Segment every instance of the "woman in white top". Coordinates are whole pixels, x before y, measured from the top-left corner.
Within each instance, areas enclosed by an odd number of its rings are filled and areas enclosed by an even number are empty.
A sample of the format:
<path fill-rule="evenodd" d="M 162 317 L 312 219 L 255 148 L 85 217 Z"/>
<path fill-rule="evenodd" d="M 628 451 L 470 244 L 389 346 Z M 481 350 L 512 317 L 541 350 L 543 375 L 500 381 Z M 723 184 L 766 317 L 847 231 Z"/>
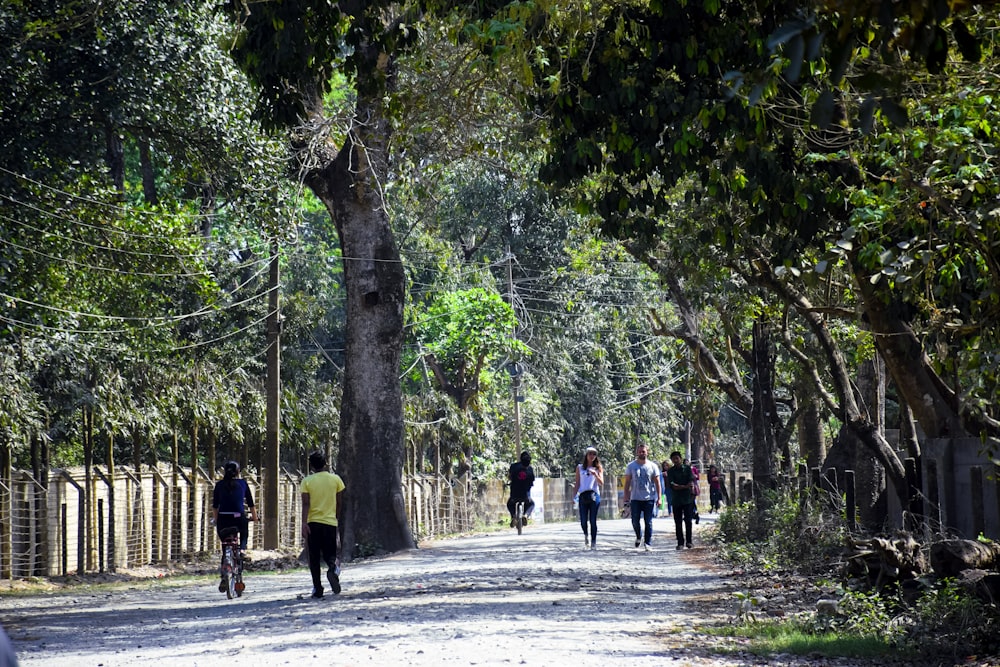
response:
<path fill-rule="evenodd" d="M 576 466 L 576 471 L 574 489 L 574 496 L 578 498 L 580 520 L 585 539 L 585 548 L 596 549 L 597 523 L 597 516 L 601 501 L 600 490 L 603 485 L 603 466 L 594 447 L 589 447 L 585 452 L 582 462 Z"/>

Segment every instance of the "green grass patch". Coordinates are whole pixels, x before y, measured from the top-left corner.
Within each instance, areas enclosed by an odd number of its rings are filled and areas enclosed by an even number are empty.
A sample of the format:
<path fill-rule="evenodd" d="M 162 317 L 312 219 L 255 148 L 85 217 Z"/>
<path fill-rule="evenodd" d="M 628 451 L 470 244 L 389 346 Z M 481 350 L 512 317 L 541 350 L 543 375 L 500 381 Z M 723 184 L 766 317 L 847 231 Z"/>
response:
<path fill-rule="evenodd" d="M 725 637 L 747 639 L 749 643 L 740 643 L 738 649 L 762 656 L 785 654 L 831 658 L 849 658 L 872 659 L 891 657 L 897 658 L 901 657 L 900 647 L 875 637 L 833 632 L 812 632 L 793 622 L 783 621 L 779 622 L 754 622 L 738 625 L 705 629 L 710 634 Z"/>

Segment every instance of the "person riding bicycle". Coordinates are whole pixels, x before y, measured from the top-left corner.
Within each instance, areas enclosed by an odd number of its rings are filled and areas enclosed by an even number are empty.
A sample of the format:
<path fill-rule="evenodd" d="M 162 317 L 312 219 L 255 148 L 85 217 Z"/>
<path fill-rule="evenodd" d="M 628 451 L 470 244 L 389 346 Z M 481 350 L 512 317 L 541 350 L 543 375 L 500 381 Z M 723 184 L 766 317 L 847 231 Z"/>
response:
<path fill-rule="evenodd" d="M 511 528 L 515 525 L 516 502 L 524 502 L 524 513 L 525 521 L 529 517 L 535 505 L 530 496 L 530 490 L 535 479 L 534 471 L 531 466 L 531 457 L 528 451 L 522 451 L 518 461 L 511 465 L 508 474 L 510 485 L 510 496 L 507 502 L 507 507 L 511 517 Z"/>
<path fill-rule="evenodd" d="M 232 525 L 239 529 L 241 552 L 245 552 L 248 543 L 249 527 L 247 512 L 248 507 L 251 520 L 258 521 L 258 517 L 251 490 L 244 479 L 239 478 L 240 465 L 235 461 L 228 461 L 224 467 L 224 477 L 216 483 L 213 493 L 213 517 L 221 540 L 221 530 Z"/>

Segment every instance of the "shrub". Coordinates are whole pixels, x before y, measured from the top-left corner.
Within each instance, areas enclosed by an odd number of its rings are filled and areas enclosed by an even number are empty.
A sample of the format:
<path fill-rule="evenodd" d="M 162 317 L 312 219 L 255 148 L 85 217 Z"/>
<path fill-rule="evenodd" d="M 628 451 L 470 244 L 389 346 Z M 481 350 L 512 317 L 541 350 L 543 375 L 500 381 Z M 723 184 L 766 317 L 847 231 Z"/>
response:
<path fill-rule="evenodd" d="M 832 555 L 840 549 L 845 535 L 845 528 L 840 518 L 823 512 L 818 504 L 800 501 L 798 495 L 790 492 L 770 491 L 763 504 L 766 508 L 762 513 L 754 503 L 745 502 L 727 506 L 721 514 L 717 524 L 716 540 L 725 559 L 745 567 L 757 566 L 763 569 L 783 568 L 815 570 L 828 567 Z"/>
<path fill-rule="evenodd" d="M 997 650 L 998 636 L 1000 632 L 1000 615 L 995 605 L 987 604 L 977 598 L 954 580 L 944 579 L 936 583 L 922 595 L 908 612 L 908 637 L 911 642 L 929 650 L 944 653 L 963 655 L 985 652 L 993 653 Z"/>

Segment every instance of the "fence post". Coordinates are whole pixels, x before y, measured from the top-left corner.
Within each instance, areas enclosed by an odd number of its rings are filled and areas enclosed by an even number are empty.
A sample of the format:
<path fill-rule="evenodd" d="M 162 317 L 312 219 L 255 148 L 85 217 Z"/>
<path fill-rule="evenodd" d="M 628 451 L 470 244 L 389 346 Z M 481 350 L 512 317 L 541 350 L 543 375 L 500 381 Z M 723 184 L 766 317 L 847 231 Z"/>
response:
<path fill-rule="evenodd" d="M 81 574 L 85 572 L 85 553 L 87 549 L 86 538 L 85 525 L 87 521 L 86 506 L 86 495 L 82 486 L 65 470 L 60 470 L 61 476 L 73 486 L 78 491 L 78 515 L 77 528 L 78 534 L 77 557 L 77 573 Z"/>
<path fill-rule="evenodd" d="M 985 516 L 984 497 L 983 474 L 981 466 L 972 466 L 970 469 L 970 475 L 971 491 L 970 498 L 971 504 L 972 534 L 968 539 L 975 539 L 985 531 Z"/>
<path fill-rule="evenodd" d="M 926 476 L 925 483 L 927 491 L 927 497 L 930 505 L 928 515 L 933 512 L 936 525 L 936 530 L 940 531 L 942 519 L 941 510 L 939 488 L 937 460 L 926 460 L 925 463 Z"/>
<path fill-rule="evenodd" d="M 67 534 L 68 528 L 68 517 L 67 506 L 64 501 L 61 505 L 61 529 L 60 533 L 61 539 L 61 575 L 66 576 L 68 572 L 68 538 Z"/>
<path fill-rule="evenodd" d="M 109 475 L 104 475 L 96 465 L 93 469 L 96 474 L 105 484 L 108 490 L 107 562 L 107 568 L 109 572 L 115 572 L 115 542 L 117 533 L 116 529 L 114 479 L 112 469 L 109 469 Z M 97 537 L 98 549 L 99 571 L 104 572 L 105 535 L 104 524 L 103 501 L 98 500 L 98 533 Z"/>
<path fill-rule="evenodd" d="M 944 449 L 939 470 L 942 496 L 942 523 L 947 528 L 957 528 L 957 515 L 955 481 L 954 448 L 954 441 L 948 440 L 944 445 Z"/>
<path fill-rule="evenodd" d="M 911 530 L 918 526 L 926 512 L 924 505 L 921 484 L 920 470 L 917 459 L 910 457 L 905 459 L 904 464 L 908 503 L 905 509 L 909 515 L 904 525 L 904 529 Z"/>
<path fill-rule="evenodd" d="M 156 552 L 158 560 L 162 562 L 170 559 L 171 555 L 172 539 L 171 527 L 173 522 L 172 517 L 173 490 L 166 480 L 155 466 L 152 470 L 155 499 L 157 507 L 154 515 L 156 524 L 154 532 L 157 538 Z"/>
<path fill-rule="evenodd" d="M 97 539 L 98 561 L 98 572 L 103 573 L 105 568 L 105 563 L 104 559 L 105 551 L 104 513 L 104 499 L 100 497 L 97 501 Z"/>
<path fill-rule="evenodd" d="M 852 533 L 856 531 L 857 523 L 856 491 L 855 484 L 855 471 L 846 469 L 844 482 L 845 490 L 846 517 L 848 530 Z"/>

